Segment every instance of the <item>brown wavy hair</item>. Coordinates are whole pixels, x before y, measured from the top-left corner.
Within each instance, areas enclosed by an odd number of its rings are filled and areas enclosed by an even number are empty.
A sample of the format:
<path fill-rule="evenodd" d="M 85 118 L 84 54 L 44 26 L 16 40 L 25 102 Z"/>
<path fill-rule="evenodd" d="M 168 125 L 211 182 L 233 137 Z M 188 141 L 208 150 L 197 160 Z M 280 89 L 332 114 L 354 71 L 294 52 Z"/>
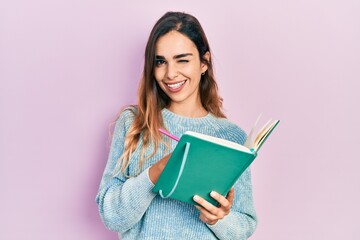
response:
<path fill-rule="evenodd" d="M 222 99 L 218 94 L 218 87 L 214 75 L 210 47 L 206 36 L 198 20 L 193 16 L 189 14 L 180 12 L 168 12 L 157 21 L 152 30 L 148 39 L 145 51 L 145 56 L 143 73 L 139 85 L 137 99 L 138 104 L 136 108 L 134 120 L 126 135 L 125 142 L 124 151 L 118 162 L 117 166 L 124 174 L 130 163 L 131 154 L 134 152 L 141 136 L 143 143 L 139 165 L 139 172 L 144 162 L 147 159 L 155 155 L 157 149 L 162 140 L 158 128 L 164 128 L 163 117 L 162 119 L 161 110 L 169 106 L 171 100 L 159 86 L 154 76 L 156 44 L 159 38 L 171 31 L 176 31 L 188 37 L 196 46 L 200 57 L 200 62 L 207 64 L 207 70 L 204 75 L 201 75 L 200 87 L 199 87 L 201 103 L 206 110 L 217 117 L 225 118 L 222 108 Z M 144 157 L 145 150 L 151 142 L 154 143 L 154 150 L 152 155 L 147 158 Z M 211 57 L 207 60 L 204 55 L 209 52 Z"/>

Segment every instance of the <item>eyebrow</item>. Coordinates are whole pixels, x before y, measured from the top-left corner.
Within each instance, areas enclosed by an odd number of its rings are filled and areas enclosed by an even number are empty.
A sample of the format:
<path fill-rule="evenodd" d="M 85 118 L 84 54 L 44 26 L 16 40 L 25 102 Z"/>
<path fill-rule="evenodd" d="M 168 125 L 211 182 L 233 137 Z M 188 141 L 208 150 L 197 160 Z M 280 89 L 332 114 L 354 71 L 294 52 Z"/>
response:
<path fill-rule="evenodd" d="M 177 59 L 189 56 L 193 56 L 193 54 L 191 53 L 184 53 L 182 54 L 176 55 L 172 58 L 175 59 Z M 156 59 L 165 59 L 165 57 L 160 55 L 156 55 Z"/>

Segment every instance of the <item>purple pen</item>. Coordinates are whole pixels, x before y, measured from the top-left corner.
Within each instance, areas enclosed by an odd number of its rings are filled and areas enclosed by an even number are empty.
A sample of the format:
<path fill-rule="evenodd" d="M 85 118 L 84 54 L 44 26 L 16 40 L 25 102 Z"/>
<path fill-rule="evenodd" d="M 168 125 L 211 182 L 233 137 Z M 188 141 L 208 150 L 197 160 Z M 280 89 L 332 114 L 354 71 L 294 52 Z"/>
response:
<path fill-rule="evenodd" d="M 181 140 L 177 137 L 171 134 L 165 130 L 160 128 L 159 129 L 158 128 L 159 132 L 167 136 L 176 141 L 177 141 Z"/>

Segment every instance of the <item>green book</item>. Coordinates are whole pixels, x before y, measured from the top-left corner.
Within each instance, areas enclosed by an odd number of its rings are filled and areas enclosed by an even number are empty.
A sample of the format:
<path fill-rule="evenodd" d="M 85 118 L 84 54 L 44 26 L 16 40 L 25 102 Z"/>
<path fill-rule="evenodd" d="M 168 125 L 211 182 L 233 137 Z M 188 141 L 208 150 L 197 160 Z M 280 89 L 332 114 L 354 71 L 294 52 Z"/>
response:
<path fill-rule="evenodd" d="M 258 133 L 254 139 L 252 135 L 254 127 L 251 131 L 245 144 L 241 145 L 230 141 L 190 131 L 185 132 L 180 139 L 162 173 L 152 191 L 159 194 L 164 198 L 171 198 L 192 204 L 197 204 L 192 199 L 194 195 L 198 195 L 214 205 L 219 204 L 210 195 L 210 191 L 215 191 L 224 196 L 226 196 L 228 192 L 248 166 L 253 162 L 257 155 L 258 151 L 267 138 L 280 121 L 269 121 Z"/>

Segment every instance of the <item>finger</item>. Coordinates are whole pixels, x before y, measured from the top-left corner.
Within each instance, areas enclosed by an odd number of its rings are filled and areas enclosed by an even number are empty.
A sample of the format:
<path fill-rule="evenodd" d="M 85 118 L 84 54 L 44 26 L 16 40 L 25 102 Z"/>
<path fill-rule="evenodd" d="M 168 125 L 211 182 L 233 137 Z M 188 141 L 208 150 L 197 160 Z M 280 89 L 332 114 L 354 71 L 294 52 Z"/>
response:
<path fill-rule="evenodd" d="M 200 216 L 199 216 L 202 221 L 206 223 L 208 223 L 212 221 L 210 220 L 214 220 L 217 218 L 214 215 L 210 214 L 207 210 L 200 206 L 196 205 L 195 204 L 195 208 L 197 208 L 200 212 Z"/>
<path fill-rule="evenodd" d="M 217 215 L 217 214 L 219 210 L 218 208 L 210 203 L 204 199 L 197 195 L 196 194 L 193 198 L 193 200 L 199 204 L 205 209 L 211 213 L 215 215 Z"/>
<path fill-rule="evenodd" d="M 226 209 L 230 209 L 232 201 L 231 200 L 231 204 L 228 199 L 218 193 L 214 191 L 213 190 L 210 194 L 212 198 L 213 198 L 217 201 L 218 201 L 220 205 Z"/>
<path fill-rule="evenodd" d="M 199 218 L 200 218 L 200 220 L 207 224 L 212 225 L 218 222 L 219 218 L 217 218 L 211 219 L 213 218 L 208 218 L 206 215 L 202 214 L 201 214 Z"/>
<path fill-rule="evenodd" d="M 200 215 L 199 217 L 201 221 L 202 221 L 206 223 L 207 223 L 208 220 L 206 219 L 204 215 Z"/>
<path fill-rule="evenodd" d="M 232 205 L 234 199 L 235 193 L 234 187 L 232 187 L 229 192 L 226 198 L 230 203 Z"/>
<path fill-rule="evenodd" d="M 200 211 L 200 215 L 205 215 L 203 214 L 207 215 L 208 213 L 211 214 L 207 211 L 209 210 L 207 210 L 203 207 L 198 205 L 195 205 L 195 209 L 196 208 Z"/>
<path fill-rule="evenodd" d="M 225 216 L 226 215 L 224 211 L 218 211 L 218 215 L 214 215 L 201 206 L 197 205 L 194 206 L 200 211 L 200 220 L 204 222 L 205 223 L 212 225 L 216 223 L 219 219 L 223 219 Z"/>
<path fill-rule="evenodd" d="M 199 217 L 202 222 L 207 223 L 211 222 L 211 220 L 210 220 L 205 216 L 201 214 L 200 217 Z"/>
<path fill-rule="evenodd" d="M 198 205 L 194 205 L 195 207 L 196 208 L 201 211 L 203 208 L 204 210 L 204 208 Z"/>
<path fill-rule="evenodd" d="M 201 209 L 200 212 L 200 217 L 202 216 L 207 219 L 209 220 L 206 222 L 214 221 L 220 219 L 221 219 L 225 216 L 224 215 L 223 213 L 218 214 L 220 215 L 215 215 L 211 213 L 205 209 Z"/>

